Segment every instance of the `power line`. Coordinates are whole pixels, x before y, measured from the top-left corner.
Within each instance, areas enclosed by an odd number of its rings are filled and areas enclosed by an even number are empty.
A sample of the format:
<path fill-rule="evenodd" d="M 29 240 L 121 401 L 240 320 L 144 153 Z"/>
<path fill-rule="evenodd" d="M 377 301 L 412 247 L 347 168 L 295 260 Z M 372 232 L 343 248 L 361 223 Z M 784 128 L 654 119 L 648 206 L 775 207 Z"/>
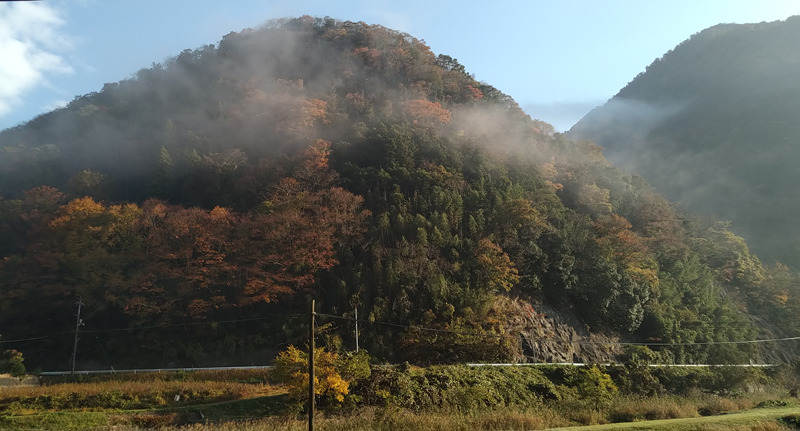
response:
<path fill-rule="evenodd" d="M 178 324 L 171 324 L 159 325 L 143 326 L 124 328 L 102 329 L 88 330 L 84 330 L 81 332 L 88 333 L 120 332 L 142 330 L 148 329 L 175 328 L 194 326 L 211 326 L 220 324 L 235 323 L 253 321 L 268 320 L 276 317 L 273 315 L 268 317 L 263 317 L 240 319 L 235 319 L 219 321 L 197 322 L 193 322 Z M 297 318 L 303 316 L 300 314 L 284 314 L 290 318 Z"/>
<path fill-rule="evenodd" d="M 442 333 L 446 333 L 458 335 L 494 338 L 512 338 L 516 339 L 518 336 L 507 334 L 495 334 L 481 333 L 457 331 L 437 328 L 431 328 L 413 325 L 406 325 L 387 322 L 363 320 L 358 320 L 349 317 L 326 314 L 322 313 L 315 313 L 319 316 L 343 320 L 386 326 L 423 331 Z"/>
<path fill-rule="evenodd" d="M 583 341 L 564 341 L 565 343 L 581 345 L 611 345 L 634 346 L 685 346 L 708 345 L 745 344 L 749 344 L 800 340 L 800 337 L 784 337 L 781 338 L 732 341 L 717 341 L 695 342 L 671 343 L 647 342 L 639 342 Z M 360 322 L 401 328 L 443 333 L 449 333 L 457 335 L 474 336 L 494 338 L 502 338 L 504 337 L 517 339 L 520 335 L 502 334 L 472 333 L 459 331 L 410 325 L 405 325 L 387 322 L 359 320 Z M 342 320 L 356 321 L 356 319 L 348 317 L 321 313 L 315 315 Z"/>
<path fill-rule="evenodd" d="M 800 337 L 785 337 L 783 338 L 763 339 L 751 340 L 729 341 L 718 341 L 674 343 L 647 343 L 625 342 L 619 342 L 614 344 L 637 346 L 681 346 L 704 345 L 714 345 L 737 344 L 750 344 L 774 342 L 785 341 L 791 341 L 800 340 Z M 587 344 L 601 344 L 603 343 L 590 342 Z"/>
<path fill-rule="evenodd" d="M 605 345 L 666 347 L 724 345 L 754 344 L 775 342 L 798 341 L 800 337 L 784 337 L 778 338 L 731 341 L 675 342 L 671 343 L 665 342 L 622 342 L 580 340 L 582 341 L 563 341 L 561 342 L 577 345 Z M 412 330 L 466 336 L 492 338 L 510 338 L 517 339 L 525 334 L 498 334 L 470 332 L 413 325 L 406 325 L 397 323 L 359 319 L 345 316 L 322 313 L 316 313 L 316 316 L 340 320 Z M 186 327 L 209 326 L 224 324 L 269 320 L 275 318 L 277 314 L 281 314 L 288 318 L 301 318 L 302 314 L 296 313 L 272 313 L 271 316 L 229 320 L 143 326 L 122 328 L 92 329 L 82 329 L 81 333 L 98 333 L 129 332 L 152 329 L 162 329 Z M 8 340 L 0 340 L 0 344 L 5 344 L 40 340 L 61 335 L 74 334 L 74 331 L 64 331 L 33 337 Z M 537 338 L 560 342 L 550 337 L 542 336 Z"/>
<path fill-rule="evenodd" d="M 161 329 L 176 328 L 192 326 L 212 326 L 220 324 L 237 323 L 242 322 L 266 320 L 274 318 L 276 314 L 282 314 L 286 317 L 291 318 L 298 318 L 303 316 L 301 314 L 293 313 L 275 313 L 269 317 L 239 319 L 235 319 L 219 321 L 195 322 L 176 324 L 169 324 L 144 326 L 121 328 L 93 329 L 82 329 L 80 333 L 99 333 L 122 332 L 130 332 L 151 329 Z M 0 339 L 0 344 L 38 340 L 63 335 L 73 335 L 76 331 L 68 331 L 56 332 L 40 336 L 10 340 L 4 340 Z"/>
<path fill-rule="evenodd" d="M 9 340 L 0 340 L 0 344 L 11 343 L 23 342 L 30 341 L 38 340 L 52 337 L 55 335 L 50 334 L 52 335 L 46 335 L 35 337 L 19 339 Z"/>

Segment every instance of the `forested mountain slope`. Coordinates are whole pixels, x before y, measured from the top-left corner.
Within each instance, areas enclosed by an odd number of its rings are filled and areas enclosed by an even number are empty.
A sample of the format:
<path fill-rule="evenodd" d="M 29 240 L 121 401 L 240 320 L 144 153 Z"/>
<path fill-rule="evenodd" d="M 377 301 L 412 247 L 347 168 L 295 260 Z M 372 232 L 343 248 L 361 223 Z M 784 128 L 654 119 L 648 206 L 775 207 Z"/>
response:
<path fill-rule="evenodd" d="M 642 173 L 648 182 L 670 199 L 683 203 L 694 211 L 731 221 L 734 232 L 743 236 L 756 254 L 767 263 L 781 262 L 795 269 L 800 268 L 800 227 L 795 221 L 800 207 L 800 192 L 796 186 L 800 181 L 800 82 L 797 78 L 800 74 L 800 16 L 770 23 L 716 26 L 696 34 L 653 63 L 605 105 L 594 110 L 573 127 L 570 136 L 590 139 L 605 149 L 607 157 L 624 170 Z"/>
<path fill-rule="evenodd" d="M 23 351 L 33 367 L 65 368 L 72 345 L 75 300 L 82 297 L 85 326 L 79 362 L 85 366 L 148 366 L 264 363 L 289 342 L 302 346 L 310 298 L 322 313 L 352 316 L 356 307 L 363 322 L 361 345 L 383 360 L 421 363 L 541 359 L 542 344 L 560 350 L 559 327 L 542 321 L 541 309 L 595 337 L 653 343 L 654 357 L 675 362 L 742 362 L 764 359 L 754 344 L 720 343 L 798 333 L 788 318 L 800 310 L 794 274 L 783 267 L 766 269 L 724 225 L 694 220 L 651 191 L 640 177 L 627 175 L 606 161 L 598 145 L 572 140 L 524 114 L 512 98 L 470 76 L 455 59 L 434 53 L 413 36 L 378 26 L 304 17 L 228 34 L 217 44 L 190 50 L 92 94 L 80 96 L 67 106 L 0 134 L 0 326 L 6 346 Z M 350 321 L 330 320 L 320 329 L 320 342 L 335 350 L 354 345 Z M 612 355 L 620 352 L 618 344 L 594 348 Z"/>

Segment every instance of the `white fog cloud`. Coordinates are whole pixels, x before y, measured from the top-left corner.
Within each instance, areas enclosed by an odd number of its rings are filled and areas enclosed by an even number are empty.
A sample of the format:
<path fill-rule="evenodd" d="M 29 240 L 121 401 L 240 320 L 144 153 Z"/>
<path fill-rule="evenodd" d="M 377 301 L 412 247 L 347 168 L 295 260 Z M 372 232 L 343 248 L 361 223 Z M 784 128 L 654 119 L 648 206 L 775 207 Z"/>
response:
<path fill-rule="evenodd" d="M 18 104 L 25 93 L 38 86 L 46 84 L 47 76 L 54 73 L 72 73 L 72 68 L 60 55 L 70 48 L 70 39 L 60 32 L 64 22 L 57 10 L 43 3 L 23 2 L 0 2 L 0 116 L 7 114 L 14 106 Z"/>

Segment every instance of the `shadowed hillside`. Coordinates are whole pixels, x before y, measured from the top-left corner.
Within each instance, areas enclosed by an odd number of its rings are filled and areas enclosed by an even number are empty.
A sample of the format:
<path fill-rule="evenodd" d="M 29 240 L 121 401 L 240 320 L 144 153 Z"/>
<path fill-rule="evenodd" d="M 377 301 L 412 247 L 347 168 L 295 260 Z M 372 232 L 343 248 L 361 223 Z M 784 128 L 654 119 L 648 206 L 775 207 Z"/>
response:
<path fill-rule="evenodd" d="M 590 139 L 605 148 L 608 158 L 625 170 L 639 172 L 658 190 L 670 199 L 678 201 L 696 212 L 731 221 L 733 231 L 745 238 L 755 254 L 768 263 L 780 262 L 800 269 L 800 229 L 796 222 L 800 202 L 797 185 L 800 180 L 800 121 L 800 51 L 797 46 L 800 35 L 800 16 L 781 22 L 738 25 L 719 25 L 698 33 L 653 63 L 605 105 L 592 111 L 569 131 L 572 137 Z"/>

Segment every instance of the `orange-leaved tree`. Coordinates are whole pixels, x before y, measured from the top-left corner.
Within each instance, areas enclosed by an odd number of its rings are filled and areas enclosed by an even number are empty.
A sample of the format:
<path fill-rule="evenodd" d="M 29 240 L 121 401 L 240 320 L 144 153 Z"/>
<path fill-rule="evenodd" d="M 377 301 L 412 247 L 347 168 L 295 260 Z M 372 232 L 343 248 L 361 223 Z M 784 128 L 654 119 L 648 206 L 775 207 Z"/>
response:
<path fill-rule="evenodd" d="M 263 211 L 244 221 L 243 227 L 249 234 L 243 239 L 247 242 L 241 246 L 247 261 L 244 267 L 247 273 L 243 302 L 272 301 L 276 293 L 294 292 L 310 286 L 319 272 L 332 268 L 337 263 L 335 247 L 357 239 L 362 234 L 369 211 L 361 209 L 363 202 L 362 198 L 333 185 L 338 176 L 329 166 L 330 143 L 318 140 L 301 153 L 299 167 L 293 176 L 281 180 L 263 206 Z"/>
<path fill-rule="evenodd" d="M 414 120 L 415 123 L 420 122 L 427 124 L 433 124 L 437 123 L 446 124 L 450 122 L 451 118 L 451 112 L 445 108 L 438 102 L 432 102 L 425 99 L 414 99 L 416 100 L 411 100 L 406 103 L 406 109 L 409 114 Z"/>

